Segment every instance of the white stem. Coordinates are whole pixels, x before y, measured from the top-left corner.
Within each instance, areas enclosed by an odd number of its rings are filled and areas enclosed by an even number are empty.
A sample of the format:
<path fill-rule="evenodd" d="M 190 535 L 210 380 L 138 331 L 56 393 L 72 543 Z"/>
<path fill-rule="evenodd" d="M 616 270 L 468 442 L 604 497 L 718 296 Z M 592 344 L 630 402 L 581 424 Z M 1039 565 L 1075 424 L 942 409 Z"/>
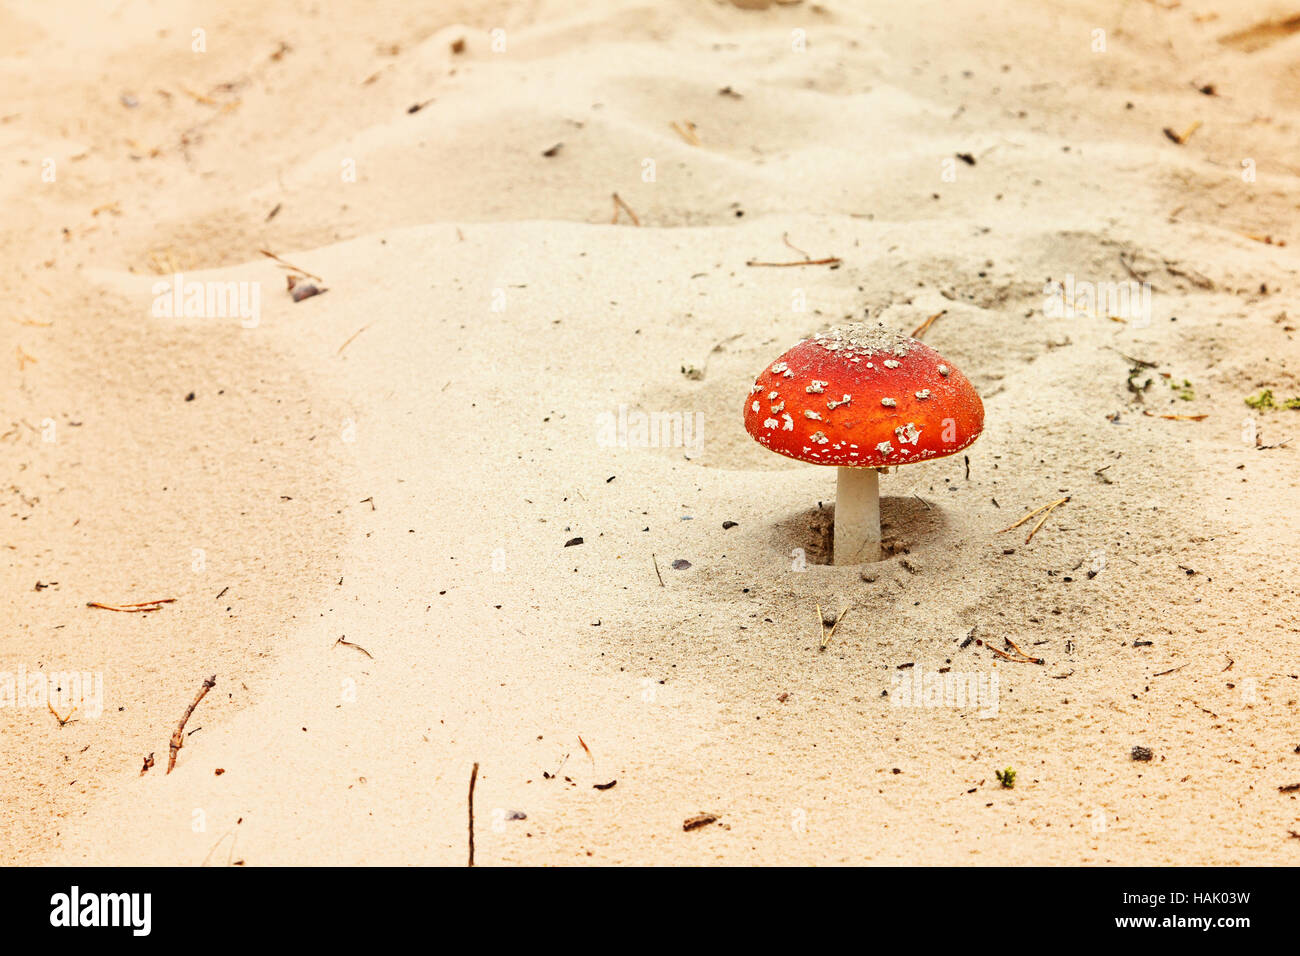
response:
<path fill-rule="evenodd" d="M 878 561 L 880 557 L 880 530 L 878 476 L 877 469 L 869 467 L 838 467 L 834 536 L 833 563 L 837 565 L 850 565 Z"/>

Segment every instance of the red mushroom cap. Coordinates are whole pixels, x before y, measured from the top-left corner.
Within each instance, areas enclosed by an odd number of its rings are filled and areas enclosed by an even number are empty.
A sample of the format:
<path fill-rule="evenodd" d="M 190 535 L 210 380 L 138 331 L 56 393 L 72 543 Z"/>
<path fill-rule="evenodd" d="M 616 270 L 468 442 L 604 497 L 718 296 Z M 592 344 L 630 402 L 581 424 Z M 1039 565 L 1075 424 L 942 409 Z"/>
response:
<path fill-rule="evenodd" d="M 758 376 L 744 407 L 745 426 L 752 438 L 771 450 L 804 462 L 838 466 L 889 467 L 950 455 L 969 446 L 982 432 L 984 411 L 981 399 L 965 376 L 926 344 L 880 325 L 835 327 L 796 344 Z"/>

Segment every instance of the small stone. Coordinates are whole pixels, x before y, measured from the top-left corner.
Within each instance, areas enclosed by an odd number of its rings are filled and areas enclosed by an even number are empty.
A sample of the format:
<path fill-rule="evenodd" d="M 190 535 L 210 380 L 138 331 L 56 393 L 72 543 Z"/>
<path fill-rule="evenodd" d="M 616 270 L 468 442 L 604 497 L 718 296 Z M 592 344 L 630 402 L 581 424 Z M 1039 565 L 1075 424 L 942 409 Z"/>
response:
<path fill-rule="evenodd" d="M 1154 754 L 1151 749 L 1140 745 L 1135 745 L 1132 749 L 1131 756 L 1134 761 L 1149 762 L 1153 759 Z"/>
<path fill-rule="evenodd" d="M 738 526 L 737 522 L 731 520 L 727 520 L 722 523 L 722 527 L 724 530 L 732 528 Z"/>
<path fill-rule="evenodd" d="M 685 570 L 691 568 L 692 566 L 688 560 L 679 558 L 673 561 L 671 567 L 675 570 Z"/>

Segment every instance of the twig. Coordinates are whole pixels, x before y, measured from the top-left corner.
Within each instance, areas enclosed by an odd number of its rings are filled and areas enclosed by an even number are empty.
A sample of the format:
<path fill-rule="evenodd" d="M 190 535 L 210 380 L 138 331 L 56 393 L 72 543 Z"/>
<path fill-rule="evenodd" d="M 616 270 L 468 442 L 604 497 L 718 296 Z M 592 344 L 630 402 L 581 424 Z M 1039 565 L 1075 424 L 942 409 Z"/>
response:
<path fill-rule="evenodd" d="M 49 710 L 55 717 L 61 728 L 71 721 L 76 709 L 75 705 L 71 708 L 67 716 L 68 717 L 60 717 L 51 704 L 47 702 L 47 707 Z"/>
<path fill-rule="evenodd" d="M 123 605 L 111 605 L 99 602 L 87 602 L 88 607 L 97 608 L 126 613 L 138 613 L 159 610 L 163 604 L 172 603 L 177 599 L 160 599 L 158 600 L 141 602 Z"/>
<path fill-rule="evenodd" d="M 1285 246 L 1287 242 L 1283 239 L 1276 239 L 1270 235 L 1265 235 L 1243 232 L 1237 232 L 1241 236 L 1263 244 L 1272 245 Z"/>
<path fill-rule="evenodd" d="M 932 323 L 948 311 L 945 309 L 930 316 L 910 334 L 912 338 L 920 339 L 923 334 L 928 330 Z"/>
<path fill-rule="evenodd" d="M 652 559 L 658 580 L 661 587 L 665 586 L 661 575 L 656 556 L 652 552 Z"/>
<path fill-rule="evenodd" d="M 1036 515 L 1045 510 L 1049 511 L 1059 505 L 1070 500 L 1070 496 L 1066 496 L 1052 503 L 1040 507 L 1032 510 L 1016 522 L 997 533 L 1004 533 L 1020 526 Z M 1034 530 L 1035 532 L 1042 523 L 1041 520 Z M 1030 532 L 1031 538 L 1034 532 Z"/>
<path fill-rule="evenodd" d="M 360 645 L 346 640 L 342 635 L 336 642 L 336 646 L 340 644 L 355 648 L 368 657 L 373 660 L 373 656 L 370 652 Z"/>
<path fill-rule="evenodd" d="M 475 785 L 479 767 L 478 762 L 474 762 L 472 769 L 468 789 L 468 867 L 474 867 L 474 854 L 475 850 L 474 837 L 474 810 L 473 806 Z"/>
<path fill-rule="evenodd" d="M 669 125 L 689 144 L 695 146 L 700 146 L 701 142 L 695 131 L 696 128 L 694 123 L 690 121 L 683 121 L 683 124 L 674 121 Z"/>
<path fill-rule="evenodd" d="M 826 628 L 824 616 L 820 604 L 817 602 L 816 607 L 819 627 L 821 636 L 819 646 L 819 651 L 824 651 L 839 623 L 847 612 L 848 606 L 843 610 L 835 620 L 828 633 Z"/>
<path fill-rule="evenodd" d="M 818 265 L 839 265 L 842 260 L 838 257 L 828 257 L 819 259 L 807 259 L 798 261 L 782 262 L 769 262 L 752 260 L 746 261 L 746 266 L 755 267 L 794 267 Z"/>
<path fill-rule="evenodd" d="M 1178 133 L 1167 127 L 1162 130 L 1168 139 L 1179 145 L 1184 145 L 1190 138 L 1200 127 L 1203 124 L 1199 120 L 1194 122 L 1181 133 Z"/>
<path fill-rule="evenodd" d="M 1174 668 L 1151 675 L 1154 677 L 1165 676 L 1176 672 L 1187 666 L 1187 663 Z"/>
<path fill-rule="evenodd" d="M 788 232 L 783 233 L 782 241 L 789 248 L 803 256 L 806 259 L 812 257 L 806 251 L 794 245 L 789 241 Z"/>
<path fill-rule="evenodd" d="M 1290 443 L 1294 438 L 1289 437 L 1280 442 L 1268 445 L 1258 444 L 1256 446 L 1256 450 L 1270 450 L 1284 447 Z"/>
<path fill-rule="evenodd" d="M 1182 421 L 1202 421 L 1209 417 L 1208 413 L 1196 414 L 1158 414 L 1144 408 L 1143 414 L 1148 417 L 1156 417 L 1167 420 Z"/>
<path fill-rule="evenodd" d="M 624 200 L 619 196 L 617 192 L 613 192 L 612 197 L 615 208 L 611 224 L 617 224 L 619 208 L 626 212 L 633 222 L 634 226 L 640 227 L 641 223 L 638 216 Z"/>
<path fill-rule="evenodd" d="M 1053 511 L 1057 506 L 1070 500 L 1070 496 L 1066 496 L 1048 506 L 1047 510 L 1027 536 L 1025 540 L 1025 544 L 1029 543 Z"/>
<path fill-rule="evenodd" d="M 188 720 L 196 708 L 211 688 L 215 686 L 216 681 L 215 674 L 204 681 L 197 695 L 184 714 L 172 735 L 169 746 L 169 760 L 166 773 L 170 774 L 175 764 L 179 750 L 183 747 L 184 728 Z"/>
<path fill-rule="evenodd" d="M 372 325 L 368 324 L 359 329 L 344 342 L 335 353 L 341 355 L 344 350 L 349 345 L 358 337 Z"/>
<path fill-rule="evenodd" d="M 265 249 L 260 249 L 259 252 L 265 256 L 274 260 L 282 266 L 318 282 L 324 282 L 322 278 L 307 271 L 288 262 L 277 255 Z"/>
<path fill-rule="evenodd" d="M 1039 664 L 1045 663 L 1044 659 L 1031 656 L 1022 650 L 1011 638 L 1003 636 L 1004 641 L 1018 654 L 1023 658 L 1025 662 L 1029 662 Z"/>

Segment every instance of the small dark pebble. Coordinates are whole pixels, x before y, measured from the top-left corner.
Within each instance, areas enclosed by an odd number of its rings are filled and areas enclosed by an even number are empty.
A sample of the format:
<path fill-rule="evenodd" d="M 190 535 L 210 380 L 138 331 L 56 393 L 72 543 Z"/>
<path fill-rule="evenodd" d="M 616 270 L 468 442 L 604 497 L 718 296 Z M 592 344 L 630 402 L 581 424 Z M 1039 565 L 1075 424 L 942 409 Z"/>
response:
<path fill-rule="evenodd" d="M 725 530 L 734 527 L 739 526 L 737 522 L 729 520 L 722 522 L 722 528 Z"/>
<path fill-rule="evenodd" d="M 192 391 L 185 396 L 185 401 L 188 402 L 194 401 L 196 397 L 196 393 Z"/>
<path fill-rule="evenodd" d="M 583 537 L 575 537 L 570 539 L 565 543 L 564 547 L 568 547 L 573 546 L 580 545 L 584 543 Z"/>
<path fill-rule="evenodd" d="M 684 570 L 692 567 L 691 563 L 685 559 L 675 559 L 672 563 L 671 567 L 675 570 Z"/>
<path fill-rule="evenodd" d="M 1135 745 L 1132 749 L 1131 756 L 1134 761 L 1148 762 L 1152 760 L 1154 755 L 1153 751 L 1149 748 L 1139 745 Z"/>
<path fill-rule="evenodd" d="M 524 812 L 516 810 L 508 812 L 506 819 L 511 821 L 526 820 L 528 816 Z"/>
<path fill-rule="evenodd" d="M 976 161 L 973 155 L 969 153 L 956 153 L 956 157 L 970 166 L 976 165 Z"/>
<path fill-rule="evenodd" d="M 609 790 L 616 786 L 617 782 L 616 779 L 603 784 L 594 784 L 592 788 L 602 791 Z"/>
<path fill-rule="evenodd" d="M 683 822 L 683 831 L 689 831 L 703 827 L 715 822 L 718 818 L 716 814 L 702 813 L 687 819 Z"/>
<path fill-rule="evenodd" d="M 548 158 L 552 158 L 556 156 L 561 149 L 563 145 L 562 143 L 557 143 L 541 153 L 542 156 Z"/>
<path fill-rule="evenodd" d="M 292 299 L 296 303 L 308 298 L 322 294 L 327 290 L 318 288 L 315 284 L 308 282 L 300 282 L 295 284 L 291 292 Z"/>

